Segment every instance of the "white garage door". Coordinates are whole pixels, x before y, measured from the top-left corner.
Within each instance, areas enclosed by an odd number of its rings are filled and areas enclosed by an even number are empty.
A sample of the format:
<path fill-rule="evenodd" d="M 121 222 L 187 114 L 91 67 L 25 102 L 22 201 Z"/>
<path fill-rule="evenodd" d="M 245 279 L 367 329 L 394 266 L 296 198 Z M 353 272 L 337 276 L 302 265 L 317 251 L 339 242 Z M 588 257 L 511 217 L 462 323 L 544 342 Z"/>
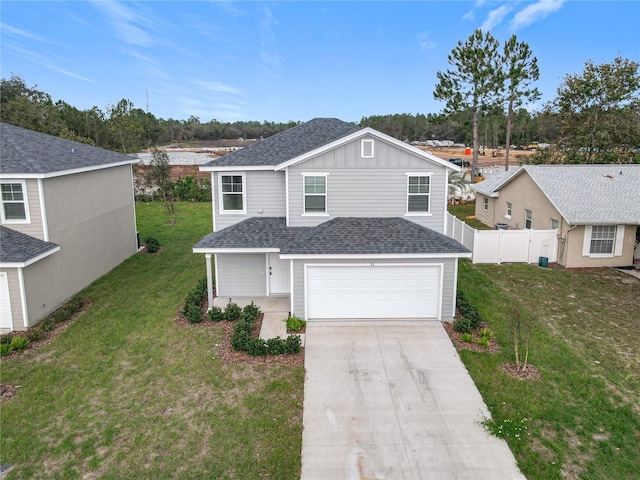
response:
<path fill-rule="evenodd" d="M 420 265 L 412 264 L 402 265 L 369 264 L 365 265 L 307 265 L 306 270 L 306 302 L 308 319 L 400 318 L 439 318 L 442 277 L 442 265 Z"/>

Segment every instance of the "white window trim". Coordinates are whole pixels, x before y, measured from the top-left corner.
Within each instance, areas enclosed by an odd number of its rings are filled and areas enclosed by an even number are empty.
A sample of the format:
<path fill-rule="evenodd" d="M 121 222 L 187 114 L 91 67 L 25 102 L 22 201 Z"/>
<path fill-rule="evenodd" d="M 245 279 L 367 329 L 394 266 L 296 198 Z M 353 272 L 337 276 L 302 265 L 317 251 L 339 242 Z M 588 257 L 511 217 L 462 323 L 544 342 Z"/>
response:
<path fill-rule="evenodd" d="M 488 211 L 488 207 L 489 201 L 487 197 L 484 197 L 483 200 L 483 211 L 486 212 Z"/>
<path fill-rule="evenodd" d="M 3 184 L 21 184 L 23 193 L 23 197 L 25 212 L 25 219 L 6 219 L 4 211 L 4 201 L 0 196 L 0 201 L 2 204 L 0 207 L 0 218 L 3 224 L 31 224 L 30 213 L 27 188 L 25 180 L 8 180 L 0 182 Z M 10 203 L 19 203 L 17 202 L 7 202 Z"/>
<path fill-rule="evenodd" d="M 373 139 L 362 139 L 361 142 L 361 157 L 364 158 L 374 158 L 375 154 L 375 143 Z M 371 155 L 365 155 L 365 144 L 369 144 L 370 145 Z"/>
<path fill-rule="evenodd" d="M 585 225 L 582 256 L 592 258 L 612 258 L 615 256 L 621 256 L 623 252 L 624 237 L 625 225 L 616 225 L 614 239 L 613 248 L 611 253 L 590 253 L 591 248 L 592 230 L 592 225 Z M 610 227 L 614 225 L 606 225 Z"/>
<path fill-rule="evenodd" d="M 234 215 L 232 214 L 241 215 L 247 213 L 247 199 L 246 176 L 245 172 L 218 172 L 218 191 L 219 209 L 219 213 L 225 215 Z M 222 176 L 242 176 L 242 192 L 243 210 L 224 210 L 223 196 L 222 187 Z"/>
<path fill-rule="evenodd" d="M 328 180 L 329 172 L 302 172 L 301 174 L 303 178 L 302 183 L 302 216 L 313 216 L 328 217 L 329 215 L 328 210 Z M 325 212 L 306 212 L 305 209 L 306 202 L 305 201 L 306 197 L 305 188 L 305 177 L 325 177 Z"/>
<path fill-rule="evenodd" d="M 432 178 L 433 172 L 406 172 L 405 174 L 407 178 L 406 183 L 406 188 L 405 192 L 406 198 L 406 211 L 404 216 L 432 216 L 431 208 L 432 204 L 431 200 Z M 428 211 L 424 212 L 410 212 L 409 209 L 409 181 L 410 177 L 429 177 L 429 194 L 410 194 L 413 195 L 425 195 L 429 197 L 428 207 Z"/>
<path fill-rule="evenodd" d="M 506 202 L 506 209 L 505 218 L 510 219 L 512 218 L 512 211 L 513 207 L 511 202 Z"/>

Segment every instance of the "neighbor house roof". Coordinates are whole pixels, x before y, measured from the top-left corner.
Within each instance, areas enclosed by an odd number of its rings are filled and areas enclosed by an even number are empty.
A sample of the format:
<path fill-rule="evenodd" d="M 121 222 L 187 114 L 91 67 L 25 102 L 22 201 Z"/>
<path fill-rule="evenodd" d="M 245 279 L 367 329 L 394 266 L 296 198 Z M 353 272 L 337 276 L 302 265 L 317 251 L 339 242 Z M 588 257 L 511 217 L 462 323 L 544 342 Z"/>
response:
<path fill-rule="evenodd" d="M 640 224 L 640 165 L 622 164 L 599 164 L 595 165 L 526 165 L 493 189 L 498 191 L 521 174 L 527 173 L 534 182 L 569 224 Z"/>
<path fill-rule="evenodd" d="M 469 252 L 466 248 L 451 238 L 401 218 L 377 218 L 341 217 L 333 219 L 314 227 L 286 227 L 285 217 L 253 217 L 223 230 L 207 235 L 194 247 L 194 251 L 234 249 L 277 249 L 282 255 L 341 255 L 432 254 L 458 256 L 466 256 Z"/>
<path fill-rule="evenodd" d="M 14 177 L 19 176 L 40 178 L 97 169 L 120 164 L 131 164 L 139 162 L 137 158 L 85 144 L 68 140 L 4 123 L 0 123 L 0 174 L 6 177 Z"/>
<path fill-rule="evenodd" d="M 497 186 L 503 183 L 512 175 L 519 170 L 520 166 L 512 166 L 510 170 L 500 172 L 490 176 L 487 176 L 485 180 L 475 184 L 471 184 L 470 188 L 483 195 L 490 197 L 498 197 L 498 193 L 495 189 Z"/>
<path fill-rule="evenodd" d="M 225 155 L 202 166 L 275 166 L 297 157 L 360 130 L 362 127 L 333 118 L 316 118 L 264 139 L 247 147 Z"/>
<path fill-rule="evenodd" d="M 51 242 L 47 242 L 11 229 L 4 226 L 0 226 L 0 260 L 0 264 L 16 264 L 16 266 L 25 266 L 59 250 L 59 246 Z"/>

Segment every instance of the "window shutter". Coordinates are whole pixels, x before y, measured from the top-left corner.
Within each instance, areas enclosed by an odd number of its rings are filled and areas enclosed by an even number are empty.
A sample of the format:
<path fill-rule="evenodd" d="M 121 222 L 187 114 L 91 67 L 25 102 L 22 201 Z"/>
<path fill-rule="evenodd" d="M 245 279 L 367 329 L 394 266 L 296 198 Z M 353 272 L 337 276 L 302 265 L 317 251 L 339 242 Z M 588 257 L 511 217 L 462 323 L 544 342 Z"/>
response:
<path fill-rule="evenodd" d="M 583 247 L 582 256 L 589 256 L 590 254 L 590 249 L 592 230 L 592 226 L 590 225 L 585 225 L 584 237 L 583 242 Z"/>
<path fill-rule="evenodd" d="M 614 247 L 614 256 L 621 256 L 622 254 L 624 242 L 624 235 L 625 225 L 618 225 L 616 229 L 616 235 Z"/>

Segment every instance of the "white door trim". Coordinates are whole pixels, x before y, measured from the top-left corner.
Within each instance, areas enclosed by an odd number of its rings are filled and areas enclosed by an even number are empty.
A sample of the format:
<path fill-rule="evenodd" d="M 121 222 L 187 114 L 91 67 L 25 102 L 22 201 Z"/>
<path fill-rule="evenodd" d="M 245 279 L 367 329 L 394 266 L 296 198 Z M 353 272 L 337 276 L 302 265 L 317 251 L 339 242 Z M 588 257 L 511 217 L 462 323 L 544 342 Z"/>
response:
<path fill-rule="evenodd" d="M 266 259 L 267 267 L 266 271 L 267 281 L 267 296 L 278 295 L 289 295 L 291 292 L 290 269 L 291 261 L 281 259 L 279 253 L 266 253 Z"/>

